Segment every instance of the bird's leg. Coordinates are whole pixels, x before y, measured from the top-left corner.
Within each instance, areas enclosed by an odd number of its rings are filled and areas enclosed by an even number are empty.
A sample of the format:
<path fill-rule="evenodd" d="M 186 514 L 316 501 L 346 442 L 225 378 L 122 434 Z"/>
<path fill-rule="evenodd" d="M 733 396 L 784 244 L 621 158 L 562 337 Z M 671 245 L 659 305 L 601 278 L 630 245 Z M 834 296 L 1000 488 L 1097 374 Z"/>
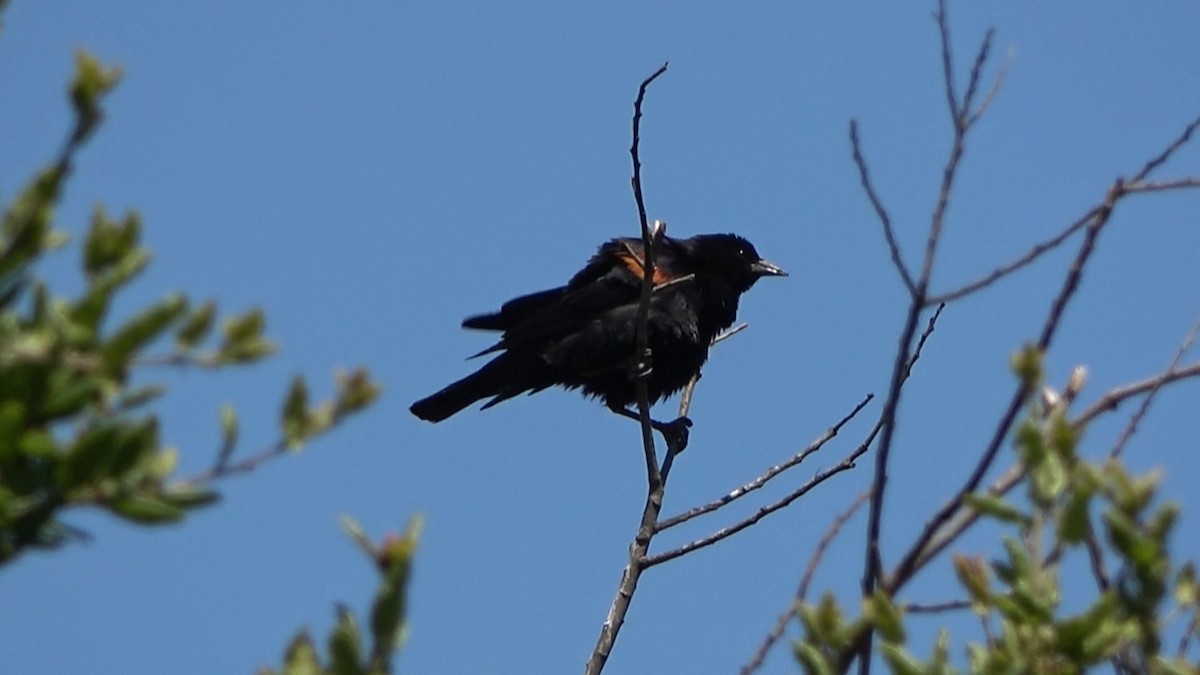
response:
<path fill-rule="evenodd" d="M 651 426 L 661 434 L 667 445 L 668 452 L 672 454 L 682 453 L 686 449 L 689 439 L 690 429 L 693 425 L 693 421 L 686 417 L 679 417 L 669 422 L 664 422 L 652 419 L 650 421 Z M 608 406 L 616 414 L 640 422 L 639 414 L 626 408 L 618 406 Z"/>

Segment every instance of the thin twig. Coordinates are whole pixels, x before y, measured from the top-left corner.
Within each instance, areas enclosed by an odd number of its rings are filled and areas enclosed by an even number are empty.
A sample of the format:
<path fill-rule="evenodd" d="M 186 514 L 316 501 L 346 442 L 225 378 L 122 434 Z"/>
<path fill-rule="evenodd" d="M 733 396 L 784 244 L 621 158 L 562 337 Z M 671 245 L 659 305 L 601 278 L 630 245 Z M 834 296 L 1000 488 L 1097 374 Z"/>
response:
<path fill-rule="evenodd" d="M 867 546 L 862 585 L 864 597 L 872 596 L 879 577 L 882 573 L 882 563 L 879 556 L 879 540 L 882 522 L 883 493 L 887 485 L 887 469 L 891 444 L 896 424 L 896 413 L 903 387 L 911 373 L 912 367 L 919 358 L 925 342 L 933 332 L 944 305 L 940 306 L 930 318 L 925 330 L 917 341 L 910 356 L 909 347 L 912 343 L 922 304 L 921 296 L 927 277 L 918 282 L 918 295 L 913 297 L 904 329 L 901 334 L 887 400 L 880 418 L 881 438 L 877 451 L 867 531 Z"/>
<path fill-rule="evenodd" d="M 905 612 L 913 614 L 931 614 L 942 613 L 950 611 L 958 611 L 972 608 L 972 603 L 968 600 L 954 600 L 938 603 L 902 603 L 900 607 Z"/>
<path fill-rule="evenodd" d="M 1200 188 L 1200 178 L 1194 177 L 1174 179 L 1160 181 L 1140 181 L 1128 183 L 1125 187 L 1126 192 L 1131 194 L 1136 193 L 1150 193 L 1167 191 L 1181 189 Z"/>
<path fill-rule="evenodd" d="M 660 532 L 700 516 L 714 511 L 762 487 L 771 480 L 791 468 L 800 464 L 809 456 L 819 450 L 826 443 L 837 435 L 843 426 L 855 417 L 873 398 L 874 394 L 868 394 L 854 409 L 807 446 L 785 461 L 772 467 L 751 481 L 738 487 L 719 498 L 700 506 L 695 507 L 675 516 L 661 520 L 655 529 Z"/>
<path fill-rule="evenodd" d="M 932 304 L 957 300 L 989 286 L 1001 279 L 1021 269 L 1040 258 L 1044 254 L 1056 248 L 1091 222 L 1102 207 L 1095 206 L 1063 230 L 1046 241 L 1037 244 L 1019 258 L 1000 266 L 987 275 L 949 291 L 930 296 L 926 303 Z M 1127 194 L 1140 194 L 1175 190 L 1200 188 L 1200 179 L 1195 177 L 1153 182 L 1139 181 L 1124 184 L 1123 191 Z"/>
<path fill-rule="evenodd" d="M 740 669 L 741 675 L 750 675 L 761 668 L 768 652 L 782 636 L 788 623 L 796 616 L 797 605 L 805 600 L 810 583 L 825 552 L 844 526 L 870 496 L 870 490 L 863 492 L 842 512 L 836 517 L 818 543 L 809 560 L 795 595 L 795 599 L 788 609 L 779 616 L 775 625 L 762 642 L 749 662 Z"/>
<path fill-rule="evenodd" d="M 1139 172 L 1128 182 L 1139 183 L 1147 179 L 1152 172 L 1161 166 L 1177 151 L 1190 140 L 1192 135 L 1200 125 L 1200 117 L 1196 117 L 1184 130 L 1180 135 L 1157 156 L 1148 161 Z"/>
<path fill-rule="evenodd" d="M 875 468 L 867 527 L 864 568 L 861 584 L 863 597 L 871 597 L 883 572 L 879 542 L 881 537 L 883 506 L 885 502 L 890 454 L 897 424 L 897 412 L 907 374 L 903 372 L 911 358 L 911 350 L 921 312 L 926 303 L 928 290 L 947 210 L 957 174 L 965 149 L 965 139 L 970 127 L 968 118 L 984 65 L 988 57 L 993 31 L 989 29 L 982 42 L 971 71 L 966 95 L 960 104 L 956 96 L 950 31 L 945 0 L 939 0 L 935 16 L 941 41 L 941 52 L 947 101 L 953 125 L 953 142 L 943 170 L 941 185 L 930 223 L 920 272 L 896 349 L 891 380 L 881 419 L 883 426 L 875 458 Z M 858 659 L 860 675 L 870 673 L 873 631 L 868 627 L 854 650 L 845 652 L 842 668 L 848 668 L 854 658 Z"/>
<path fill-rule="evenodd" d="M 1004 277 L 1030 264 L 1046 253 L 1056 248 L 1077 232 L 1087 226 L 1095 217 L 1101 207 L 1096 206 L 1055 236 L 1034 246 L 1020 258 L 999 267 L 989 274 L 979 279 L 947 292 L 931 296 L 926 302 L 933 303 L 951 302 L 989 286 Z"/>
<path fill-rule="evenodd" d="M 937 22 L 941 41 L 941 54 L 946 98 L 951 118 L 957 128 L 960 115 L 958 104 L 958 99 L 955 89 L 955 80 L 953 72 L 952 49 L 950 43 L 950 34 L 946 10 L 945 0 L 939 0 L 934 16 Z"/>
<path fill-rule="evenodd" d="M 228 360 L 223 358 L 219 353 L 197 354 L 177 353 L 171 354 L 149 355 L 136 358 L 132 361 L 132 365 L 142 367 L 150 366 L 155 367 L 167 366 L 176 367 L 196 367 L 206 369 L 217 369 L 231 364 Z"/>
<path fill-rule="evenodd" d="M 961 122 L 964 127 L 969 127 L 975 120 L 979 119 L 980 115 L 971 113 L 972 104 L 982 77 L 982 70 L 988 58 L 995 32 L 994 28 L 988 27 L 972 67 L 967 90 L 960 107 L 961 114 L 967 116 Z"/>
<path fill-rule="evenodd" d="M 855 467 L 855 460 L 866 451 L 866 446 L 861 446 L 836 465 L 818 472 L 814 477 L 785 497 L 775 502 L 759 508 L 754 514 L 732 525 L 717 531 L 712 534 L 666 552 L 647 556 L 642 559 L 643 568 L 648 568 L 661 564 L 711 545 L 736 534 L 757 523 L 765 517 L 786 507 L 832 477 Z"/>
<path fill-rule="evenodd" d="M 903 259 L 889 214 L 877 194 L 870 179 L 868 167 L 861 151 L 861 145 L 858 133 L 857 120 L 852 119 L 850 123 L 850 138 L 852 146 L 853 159 L 859 171 L 860 182 L 870 201 L 883 227 L 886 242 L 889 248 L 892 261 L 910 295 L 916 295 L 916 288 L 911 275 Z"/>
<path fill-rule="evenodd" d="M 1094 529 L 1089 521 L 1085 541 L 1089 557 L 1090 565 L 1098 586 L 1101 591 L 1107 591 L 1111 586 L 1111 581 L 1103 557 L 1103 551 Z"/>
<path fill-rule="evenodd" d="M 999 91 L 1007 75 L 1012 59 L 1012 51 L 1010 50 L 1006 56 L 994 81 L 988 92 L 974 113 L 968 118 L 967 125 L 972 126 L 979 120 L 991 105 Z"/>
<path fill-rule="evenodd" d="M 1083 430 L 1090 422 L 1103 413 L 1114 411 L 1127 399 L 1155 390 L 1161 387 L 1179 380 L 1200 376 L 1200 361 L 1177 369 L 1167 371 L 1153 377 L 1110 390 L 1076 417 L 1072 424 L 1076 430 Z"/>
<path fill-rule="evenodd" d="M 668 63 L 664 64 L 641 83 L 634 106 L 631 153 L 633 172 L 631 180 L 640 223 L 644 250 L 642 291 L 638 309 L 636 329 L 636 359 L 638 363 L 637 396 L 648 482 L 648 490 L 643 512 L 618 589 L 600 632 L 597 643 L 586 664 L 585 671 L 588 675 L 597 675 L 603 670 L 623 623 L 644 566 L 641 561 L 649 546 L 662 504 L 664 481 L 655 454 L 646 380 L 650 364 L 646 363 L 647 329 L 648 310 L 653 289 L 653 278 L 655 246 L 666 226 L 657 227 L 653 234 L 648 225 L 640 177 L 641 166 L 639 152 L 642 106 L 648 86 L 666 71 Z M 671 460 L 669 448 L 666 460 Z"/>
<path fill-rule="evenodd" d="M 1109 454 L 1110 458 L 1119 457 L 1124 448 L 1135 433 L 1141 421 L 1146 415 L 1163 383 L 1161 380 L 1149 390 L 1137 410 L 1131 417 Z M 1182 344 L 1176 352 L 1165 372 L 1170 373 L 1176 369 L 1182 358 L 1191 347 L 1197 336 L 1197 332 L 1200 331 L 1200 319 L 1193 325 Z"/>
<path fill-rule="evenodd" d="M 698 370 L 692 377 L 681 393 L 677 418 L 683 418 L 687 417 L 690 411 L 694 390 L 702 375 Z M 744 322 L 721 333 L 714 338 L 710 345 L 710 348 L 746 329 L 750 325 Z M 690 277 L 694 275 L 686 275 Z"/>
<path fill-rule="evenodd" d="M 258 453 L 236 462 L 229 462 L 227 453 L 223 447 L 219 457 L 224 458 L 224 462 L 220 459 L 212 468 L 179 480 L 177 484 L 190 486 L 206 483 L 233 475 L 252 472 L 267 462 L 287 454 L 289 445 L 286 439 L 281 439 Z"/>
<path fill-rule="evenodd" d="M 1197 624 L 1200 619 L 1200 615 L 1194 609 L 1192 615 L 1180 639 L 1177 650 L 1177 658 L 1182 659 L 1185 657 L 1191 640 L 1197 629 Z"/>

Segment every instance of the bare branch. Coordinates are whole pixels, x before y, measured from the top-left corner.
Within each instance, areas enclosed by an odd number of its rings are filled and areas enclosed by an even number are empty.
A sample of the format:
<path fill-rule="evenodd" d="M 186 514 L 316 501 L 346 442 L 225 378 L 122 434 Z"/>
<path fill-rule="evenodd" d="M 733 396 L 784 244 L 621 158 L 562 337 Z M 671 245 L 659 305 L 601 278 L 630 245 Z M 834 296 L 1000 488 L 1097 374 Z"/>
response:
<path fill-rule="evenodd" d="M 975 112 L 971 114 L 967 121 L 967 126 L 973 126 L 980 119 L 990 106 L 998 93 L 1007 74 L 1012 58 L 1012 51 L 1010 50 L 1006 56 L 994 81 L 991 87 L 978 107 Z"/>
<path fill-rule="evenodd" d="M 596 675 L 602 671 L 621 628 L 641 574 L 645 567 L 641 562 L 654 533 L 654 525 L 661 510 L 664 486 L 664 479 L 656 459 L 646 380 L 649 367 L 647 360 L 647 329 L 648 311 L 652 292 L 655 248 L 665 229 L 657 220 L 654 233 L 648 225 L 640 177 L 641 166 L 639 152 L 642 107 L 647 87 L 667 70 L 665 63 L 641 83 L 634 106 L 631 153 L 633 166 L 632 187 L 637 206 L 644 248 L 643 271 L 643 284 L 636 322 L 636 358 L 638 362 L 637 398 L 648 482 L 648 490 L 641 520 L 618 588 L 595 646 L 586 664 L 585 673 Z M 668 461 L 672 451 L 668 448 Z"/>
<path fill-rule="evenodd" d="M 1060 245 L 1091 222 L 1103 207 L 1099 205 L 1094 207 L 1063 230 L 1049 239 L 1035 245 L 1027 252 L 1020 257 L 999 267 L 987 275 L 950 291 L 933 295 L 927 300 L 928 304 L 950 302 L 959 299 L 991 285 L 1000 279 L 1023 268 Z M 1185 178 L 1156 182 L 1139 181 L 1125 184 L 1122 189 L 1124 194 L 1140 194 L 1175 190 L 1200 188 L 1200 177 Z"/>
<path fill-rule="evenodd" d="M 795 600 L 788 609 L 779 616 L 774 627 L 768 634 L 751 659 L 740 671 L 741 675 L 751 675 L 761 667 L 769 650 L 782 636 L 787 625 L 796 615 L 796 606 L 805 599 L 812 578 L 826 550 L 848 521 L 867 500 L 870 496 L 870 490 L 863 492 L 841 513 L 833 521 L 818 543 L 808 563 L 795 596 Z"/>
<path fill-rule="evenodd" d="M 928 303 L 936 303 L 951 302 L 988 286 L 1002 278 L 1028 265 L 1046 253 L 1056 248 L 1074 234 L 1088 225 L 1100 211 L 1101 206 L 1095 206 L 1077 220 L 1053 237 L 1032 247 L 1028 252 L 1019 258 L 998 268 L 986 276 L 951 291 L 930 297 Z"/>
<path fill-rule="evenodd" d="M 712 512 L 762 487 L 771 480 L 791 468 L 800 464 L 809 456 L 819 450 L 826 443 L 837 435 L 843 426 L 856 416 L 873 398 L 874 394 L 868 394 L 853 410 L 806 447 L 787 460 L 770 468 L 755 479 L 710 502 L 659 522 L 655 531 L 660 532 L 702 515 Z"/>
<path fill-rule="evenodd" d="M 916 295 L 916 287 L 901 254 L 890 217 L 877 194 L 871 182 L 867 165 L 861 151 L 861 145 L 858 133 L 857 119 L 850 122 L 850 138 L 852 146 L 853 159 L 859 171 L 861 184 L 875 210 L 884 230 L 885 239 L 889 248 L 892 261 L 906 287 L 911 295 Z"/>
<path fill-rule="evenodd" d="M 869 489 L 862 492 L 849 507 L 848 507 L 834 520 L 814 551 L 807 565 L 796 594 L 796 598 L 798 602 L 804 601 L 807 596 L 809 587 L 822 558 L 825 552 L 845 524 L 872 495 Z"/>
<path fill-rule="evenodd" d="M 855 460 L 865 452 L 867 445 L 862 445 L 836 465 L 819 472 L 805 484 L 780 500 L 760 508 L 751 516 L 730 526 L 677 548 L 658 554 L 646 556 L 642 560 L 643 567 L 648 568 L 661 564 L 721 541 L 757 523 L 765 517 L 786 507 L 813 489 L 834 476 L 855 467 Z"/>
<path fill-rule="evenodd" d="M 678 418 L 685 418 L 689 415 L 694 390 L 701 376 L 701 372 L 697 372 L 692 377 L 681 393 L 678 414 Z M 748 328 L 749 324 L 744 322 L 729 329 L 716 336 L 711 343 L 710 348 Z M 684 278 L 690 278 L 694 276 L 689 274 Z"/>
<path fill-rule="evenodd" d="M 1163 384 L 1161 380 L 1148 391 L 1146 396 L 1142 401 L 1137 411 L 1131 417 L 1108 456 L 1115 458 L 1119 456 L 1137 429 L 1141 421 L 1147 413 Z M 1197 336 L 1197 332 L 1200 331 L 1200 319 L 1192 327 L 1166 369 L 1166 373 L 1174 372 L 1182 358 L 1191 347 Z"/>
<path fill-rule="evenodd" d="M 228 462 L 231 451 L 223 447 L 219 455 L 218 461 L 212 468 L 194 475 L 179 480 L 177 485 L 196 485 L 210 482 L 214 480 L 237 474 L 250 473 L 266 463 L 288 453 L 289 447 L 287 439 L 280 439 L 260 452 L 236 462 Z"/>
<path fill-rule="evenodd" d="M 883 497 L 887 484 L 887 468 L 892 440 L 896 424 L 896 413 L 903 387 L 920 355 L 926 341 L 933 331 L 944 305 L 940 306 L 930 318 L 925 330 L 917 341 L 910 357 L 909 347 L 912 343 L 923 300 L 919 295 L 913 298 L 903 332 L 900 339 L 887 400 L 879 422 L 882 433 L 879 447 L 877 451 L 867 532 L 867 547 L 862 584 L 864 597 L 868 597 L 873 593 L 878 579 L 882 573 L 882 565 L 879 555 L 879 539 L 881 530 Z M 918 283 L 918 289 L 923 289 L 925 279 Z"/>
<path fill-rule="evenodd" d="M 1103 413 L 1114 411 L 1127 399 L 1156 390 L 1165 385 L 1180 380 L 1200 376 L 1200 361 L 1177 369 L 1167 371 L 1153 377 L 1110 390 L 1094 403 L 1077 416 L 1073 423 L 1076 430 L 1083 430 L 1090 422 Z"/>
<path fill-rule="evenodd" d="M 901 607 L 903 611 L 913 614 L 933 614 L 970 609 L 972 605 L 969 600 L 953 600 L 939 603 L 903 603 Z"/>
<path fill-rule="evenodd" d="M 978 51 L 970 74 L 967 91 L 960 106 L 961 114 L 966 117 L 962 120 L 956 120 L 956 123 L 960 123 L 967 128 L 972 122 L 980 117 L 979 113 L 971 114 L 972 104 L 982 77 L 982 70 L 990 53 L 991 46 L 995 31 L 994 28 L 989 27 Z"/>
<path fill-rule="evenodd" d="M 1161 166 L 1177 151 L 1190 140 L 1192 135 L 1200 125 L 1200 116 L 1189 124 L 1180 135 L 1157 156 L 1148 161 L 1130 182 L 1137 183 L 1144 181 L 1155 170 Z"/>
<path fill-rule="evenodd" d="M 953 69 L 952 49 L 950 43 L 950 33 L 945 0 L 939 0 L 934 16 L 937 23 L 941 40 L 941 54 L 946 97 L 950 115 L 956 127 L 959 126 L 960 113 L 958 107 L 958 99 L 955 89 L 955 81 Z"/>
<path fill-rule="evenodd" d="M 1179 189 L 1200 188 L 1200 178 L 1194 177 L 1175 179 L 1164 181 L 1139 181 L 1126 184 L 1125 191 L 1130 194 L 1137 193 L 1149 193 L 1167 191 Z"/>

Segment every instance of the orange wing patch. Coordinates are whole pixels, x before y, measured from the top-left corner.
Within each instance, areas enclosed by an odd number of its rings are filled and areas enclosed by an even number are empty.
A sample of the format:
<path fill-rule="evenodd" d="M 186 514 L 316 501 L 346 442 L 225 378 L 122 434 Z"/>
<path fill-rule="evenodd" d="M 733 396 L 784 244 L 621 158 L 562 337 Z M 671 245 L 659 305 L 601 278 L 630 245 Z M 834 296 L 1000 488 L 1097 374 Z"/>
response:
<path fill-rule="evenodd" d="M 630 246 L 626 245 L 625 250 L 617 253 L 616 256 L 635 277 L 639 280 L 644 279 L 644 261 L 634 251 Z M 670 276 L 664 271 L 662 267 L 656 265 L 652 277 L 654 285 L 659 285 L 670 281 Z"/>

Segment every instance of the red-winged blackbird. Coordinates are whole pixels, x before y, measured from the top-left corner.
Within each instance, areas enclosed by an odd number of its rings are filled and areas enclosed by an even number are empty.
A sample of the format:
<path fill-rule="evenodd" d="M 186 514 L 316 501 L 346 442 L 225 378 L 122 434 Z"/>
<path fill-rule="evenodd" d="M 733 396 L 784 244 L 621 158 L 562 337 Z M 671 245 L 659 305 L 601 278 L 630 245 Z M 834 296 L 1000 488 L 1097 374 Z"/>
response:
<path fill-rule="evenodd" d="M 586 395 L 601 398 L 612 411 L 630 416 L 625 409 L 636 401 L 635 323 L 643 277 L 642 240 L 626 238 L 609 240 L 565 286 L 522 296 L 505 303 L 498 312 L 470 317 L 461 324 L 468 328 L 503 331 L 500 341 L 474 356 L 502 352 L 477 371 L 409 407 L 416 417 L 438 423 L 479 400 L 490 398 L 483 409 L 525 392 L 534 393 L 555 385 L 582 390 Z M 652 362 L 646 384 L 651 404 L 682 389 L 704 364 L 712 340 L 735 321 L 739 297 L 763 276 L 787 276 L 783 269 L 761 258 L 750 241 L 732 234 L 712 234 L 683 239 L 664 237 L 656 248 L 653 292 L 648 314 L 647 340 Z"/>

